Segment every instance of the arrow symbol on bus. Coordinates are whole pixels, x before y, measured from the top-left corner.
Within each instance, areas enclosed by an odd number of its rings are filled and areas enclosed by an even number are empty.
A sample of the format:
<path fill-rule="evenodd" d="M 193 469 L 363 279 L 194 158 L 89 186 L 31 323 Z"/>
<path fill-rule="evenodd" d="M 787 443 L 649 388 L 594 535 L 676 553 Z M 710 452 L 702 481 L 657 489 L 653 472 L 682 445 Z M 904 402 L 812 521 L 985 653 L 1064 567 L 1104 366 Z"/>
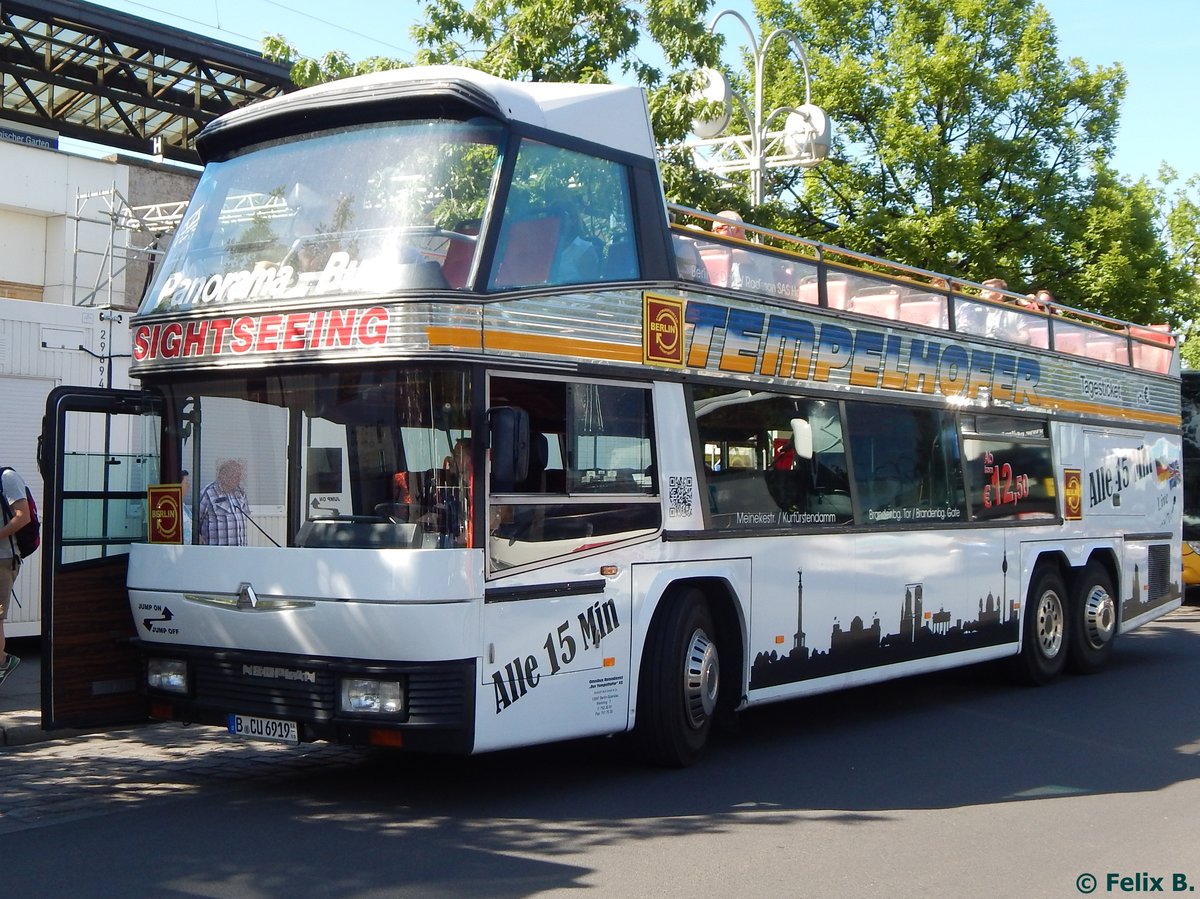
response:
<path fill-rule="evenodd" d="M 149 618 L 143 619 L 143 624 L 147 630 L 152 630 L 152 623 L 162 621 L 172 621 L 173 615 L 168 608 L 164 607 L 162 608 L 163 617 L 157 618 Z"/>

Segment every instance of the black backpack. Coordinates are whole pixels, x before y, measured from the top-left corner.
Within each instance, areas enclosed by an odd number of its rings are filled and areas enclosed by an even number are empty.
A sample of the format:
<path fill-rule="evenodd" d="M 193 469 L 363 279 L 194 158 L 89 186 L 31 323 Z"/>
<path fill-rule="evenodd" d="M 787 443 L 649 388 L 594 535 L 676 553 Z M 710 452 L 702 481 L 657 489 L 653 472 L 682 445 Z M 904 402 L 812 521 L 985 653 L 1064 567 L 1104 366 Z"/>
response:
<path fill-rule="evenodd" d="M 30 490 L 26 486 L 26 498 L 28 506 L 29 522 L 9 538 L 13 541 L 16 554 L 23 559 L 27 557 L 37 550 L 40 545 L 40 521 L 37 510 L 36 503 Z M 13 513 L 10 505 L 0 488 L 0 501 L 6 521 L 11 519 Z M 0 467 L 0 478 L 5 471 L 12 470 L 11 467 Z"/>

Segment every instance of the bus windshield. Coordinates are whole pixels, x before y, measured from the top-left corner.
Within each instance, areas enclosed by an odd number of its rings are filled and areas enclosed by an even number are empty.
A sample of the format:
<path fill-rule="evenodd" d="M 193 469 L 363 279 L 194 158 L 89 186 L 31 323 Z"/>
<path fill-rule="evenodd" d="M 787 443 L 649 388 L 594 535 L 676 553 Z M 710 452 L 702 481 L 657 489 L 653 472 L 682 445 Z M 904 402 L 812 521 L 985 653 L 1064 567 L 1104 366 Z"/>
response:
<path fill-rule="evenodd" d="M 227 160 L 208 164 L 165 260 L 139 311 L 147 313 L 246 303 L 270 303 L 316 297 L 376 295 L 401 289 L 462 288 L 476 252 L 481 219 L 498 170 L 503 126 L 488 119 L 457 121 L 423 119 L 339 128 L 262 143 Z"/>
<path fill-rule="evenodd" d="M 163 390 L 183 438 L 180 449 L 191 487 L 185 501 L 191 508 L 194 543 L 226 545 L 433 548 L 467 545 L 471 493 L 469 428 L 470 380 L 467 368 L 371 366 L 342 371 L 295 371 L 164 385 Z"/>

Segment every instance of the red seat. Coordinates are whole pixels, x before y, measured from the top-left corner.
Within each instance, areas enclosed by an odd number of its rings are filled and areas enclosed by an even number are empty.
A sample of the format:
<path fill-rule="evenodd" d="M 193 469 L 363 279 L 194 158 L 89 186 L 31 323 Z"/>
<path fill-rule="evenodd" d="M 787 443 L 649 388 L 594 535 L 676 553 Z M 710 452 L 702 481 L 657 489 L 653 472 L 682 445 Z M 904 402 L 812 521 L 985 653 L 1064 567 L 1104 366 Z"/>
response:
<path fill-rule="evenodd" d="M 537 218 L 515 221 L 509 226 L 506 241 L 493 283 L 494 287 L 517 287 L 548 283 L 551 267 L 558 244 L 561 221 L 556 215 Z"/>
<path fill-rule="evenodd" d="M 851 298 L 849 307 L 850 311 L 866 314 L 882 318 L 897 319 L 899 315 L 900 301 L 899 291 L 895 290 L 875 291 L 856 295 Z"/>
<path fill-rule="evenodd" d="M 1128 365 L 1129 359 L 1126 344 L 1122 337 L 1116 334 L 1108 335 L 1097 334 L 1089 335 L 1086 341 L 1086 354 L 1090 359 L 1118 364 Z"/>
<path fill-rule="evenodd" d="M 1045 349 L 1049 349 L 1049 328 L 1047 324 L 1041 323 L 1028 325 L 1026 329 L 1027 342 L 1029 346 Z"/>
<path fill-rule="evenodd" d="M 1080 356 L 1087 355 L 1084 334 L 1076 331 L 1056 330 L 1054 334 L 1054 349 L 1062 352 Z"/>
<path fill-rule="evenodd" d="M 847 309 L 848 283 L 847 279 L 842 278 L 828 278 L 826 282 L 828 308 L 842 310 Z"/>
<path fill-rule="evenodd" d="M 797 285 L 795 299 L 798 303 L 809 305 L 818 305 L 819 301 L 819 291 L 817 281 L 813 277 L 808 277 Z"/>
<path fill-rule="evenodd" d="M 452 238 L 449 242 L 445 258 L 442 264 L 443 275 L 451 288 L 460 289 L 466 285 L 475 248 L 474 242 Z"/>
<path fill-rule="evenodd" d="M 899 319 L 908 322 L 936 328 L 946 328 L 948 324 L 945 300 L 937 297 L 908 299 L 901 302 L 899 308 Z"/>
<path fill-rule="evenodd" d="M 1133 360 L 1136 367 L 1148 371 L 1167 374 L 1170 370 L 1176 338 L 1169 332 L 1169 325 L 1131 326 L 1130 335 L 1136 339 L 1133 345 Z"/>
<path fill-rule="evenodd" d="M 718 286 L 728 286 L 730 270 L 731 254 L 729 250 L 723 247 L 704 246 L 700 247 L 700 254 L 709 278 L 709 283 Z"/>

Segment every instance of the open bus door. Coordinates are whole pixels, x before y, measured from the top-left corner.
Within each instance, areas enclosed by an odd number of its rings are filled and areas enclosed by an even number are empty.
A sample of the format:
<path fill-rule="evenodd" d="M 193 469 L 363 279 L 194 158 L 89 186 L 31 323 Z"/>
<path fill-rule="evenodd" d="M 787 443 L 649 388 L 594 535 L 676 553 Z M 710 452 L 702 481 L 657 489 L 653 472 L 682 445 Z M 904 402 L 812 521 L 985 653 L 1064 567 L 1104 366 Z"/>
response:
<path fill-rule="evenodd" d="M 62 386 L 48 395 L 38 459 L 44 483 L 42 519 L 42 658 L 41 683 L 42 727 L 46 729 L 97 727 L 146 719 L 147 704 L 138 690 L 141 667 L 131 641 L 136 632 L 125 589 L 129 544 L 144 541 L 147 535 L 146 486 L 159 482 L 162 421 L 159 400 L 153 395 L 136 391 Z"/>

